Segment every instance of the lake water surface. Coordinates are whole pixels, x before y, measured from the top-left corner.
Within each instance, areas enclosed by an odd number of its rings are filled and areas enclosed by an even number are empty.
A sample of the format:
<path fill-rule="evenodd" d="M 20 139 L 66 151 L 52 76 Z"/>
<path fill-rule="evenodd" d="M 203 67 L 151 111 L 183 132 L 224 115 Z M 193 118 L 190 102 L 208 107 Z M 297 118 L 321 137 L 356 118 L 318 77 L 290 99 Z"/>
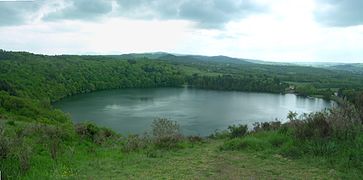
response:
<path fill-rule="evenodd" d="M 124 89 L 118 90 L 102 91 L 70 97 L 56 103 L 55 107 L 69 113 L 75 122 L 91 121 L 101 126 L 108 127 L 122 134 L 138 133 L 142 133 L 149 130 L 151 124 L 154 119 L 160 117 L 165 117 L 177 121 L 181 126 L 183 133 L 187 135 L 199 135 L 206 136 L 218 129 L 226 129 L 229 125 L 241 123 L 251 125 L 255 122 L 273 121 L 277 118 L 285 122 L 288 111 L 295 111 L 299 113 L 307 113 L 321 110 L 332 106 L 333 102 L 315 98 L 307 98 L 299 97 L 293 94 L 287 94 L 283 95 L 279 94 L 239 92 L 221 91 L 206 90 L 182 88 L 158 88 L 156 89 Z"/>

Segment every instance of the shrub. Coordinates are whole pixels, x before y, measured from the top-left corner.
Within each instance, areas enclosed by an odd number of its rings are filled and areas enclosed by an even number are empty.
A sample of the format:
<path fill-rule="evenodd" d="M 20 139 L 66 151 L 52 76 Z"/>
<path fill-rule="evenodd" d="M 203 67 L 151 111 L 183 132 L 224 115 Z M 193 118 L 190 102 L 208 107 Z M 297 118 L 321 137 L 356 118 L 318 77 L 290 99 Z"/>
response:
<path fill-rule="evenodd" d="M 273 121 L 271 122 L 257 122 L 253 124 L 253 130 L 254 132 L 265 131 L 276 130 L 280 128 L 281 126 L 281 122 L 279 121 Z"/>
<path fill-rule="evenodd" d="M 290 135 L 291 135 L 291 129 L 293 128 L 291 128 L 289 123 L 284 123 L 284 125 L 283 123 L 277 131 L 279 134 Z"/>
<path fill-rule="evenodd" d="M 270 134 L 267 138 L 268 142 L 273 146 L 275 147 L 279 147 L 288 142 L 290 139 L 286 136 L 279 133 L 272 133 L 274 134 Z"/>
<path fill-rule="evenodd" d="M 230 134 L 230 138 L 235 138 L 245 136 L 247 133 L 248 129 L 247 125 L 231 125 L 233 126 L 229 126 L 228 129 Z"/>
<path fill-rule="evenodd" d="M 18 158 L 21 172 L 23 173 L 27 172 L 30 168 L 31 166 L 30 162 L 31 154 L 31 147 L 23 144 L 18 152 Z"/>
<path fill-rule="evenodd" d="M 165 137 L 160 139 L 159 138 L 156 142 L 155 140 L 155 144 L 157 148 L 168 149 L 173 149 L 182 147 L 179 143 L 181 142 L 181 138 L 179 137 Z"/>
<path fill-rule="evenodd" d="M 56 159 L 61 149 L 61 143 L 70 138 L 70 135 L 67 130 L 58 126 L 49 125 L 45 124 L 34 124 L 29 126 L 18 131 L 17 134 L 18 138 L 22 139 L 23 138 L 29 136 L 37 135 L 40 139 L 40 143 L 44 144 L 49 150 L 49 151 L 51 155 L 52 159 Z"/>
<path fill-rule="evenodd" d="M 8 121 L 7 124 L 11 126 L 15 126 L 15 121 Z"/>
<path fill-rule="evenodd" d="M 362 132 L 363 128 L 363 127 L 362 123 L 360 119 L 358 110 L 352 105 L 348 103 L 342 103 L 340 107 L 341 108 L 334 108 L 329 111 L 327 117 L 327 119 L 332 128 L 334 132 L 336 137 L 340 139 L 353 139 Z"/>
<path fill-rule="evenodd" d="M 105 128 L 100 128 L 100 130 L 96 134 L 93 139 L 94 142 L 98 144 L 102 144 L 111 139 L 115 137 L 118 137 L 116 133 L 113 131 L 109 129 Z"/>
<path fill-rule="evenodd" d="M 315 141 L 311 141 L 306 143 L 308 153 L 317 156 L 330 156 L 337 152 L 338 148 L 338 146 L 336 142 L 334 141 L 326 141 L 322 140 L 318 141 L 317 140 Z"/>
<path fill-rule="evenodd" d="M 199 143 L 204 141 L 204 139 L 202 137 L 198 136 L 188 136 L 187 139 L 192 143 Z"/>
<path fill-rule="evenodd" d="M 116 136 L 116 133 L 113 131 L 109 129 L 105 128 L 101 128 L 101 133 L 103 137 L 108 138 L 115 136 Z"/>
<path fill-rule="evenodd" d="M 137 151 L 141 149 L 145 149 L 150 143 L 149 137 L 147 134 L 142 137 L 138 135 L 129 135 L 124 142 L 123 146 L 122 147 L 122 151 L 124 152 L 128 152 Z"/>
<path fill-rule="evenodd" d="M 247 149 L 250 150 L 259 151 L 264 150 L 270 148 L 270 144 L 262 139 L 257 138 L 252 136 L 246 136 L 248 137 L 240 138 L 235 138 L 227 141 L 222 145 L 220 149 L 223 150 L 243 150 Z"/>
<path fill-rule="evenodd" d="M 24 174 L 25 173 L 30 169 L 31 165 L 30 161 L 32 153 L 32 149 L 31 145 L 26 143 L 24 139 L 25 135 L 24 132 L 26 131 L 22 130 L 17 132 L 22 132 L 17 135 L 17 137 L 13 138 L 12 137 L 12 141 L 11 146 L 12 144 L 11 152 L 11 156 L 9 156 L 10 159 L 14 158 L 15 162 L 17 159 L 18 163 L 16 164 L 19 168 L 20 172 Z M 14 173 L 12 172 L 7 172 L 10 173 Z"/>
<path fill-rule="evenodd" d="M 331 109 L 328 111 L 313 113 L 304 116 L 299 120 L 295 120 L 290 122 L 294 130 L 295 137 L 299 139 L 319 139 L 336 138 L 344 140 L 349 140 L 353 139 L 362 132 L 363 126 L 360 121 L 359 114 L 355 108 L 351 105 L 342 103 L 340 107 Z"/>
<path fill-rule="evenodd" d="M 106 128 L 101 128 L 91 123 L 80 123 L 75 125 L 75 130 L 78 135 L 82 138 L 86 139 L 98 144 L 102 144 L 106 142 L 108 140 L 114 137 L 117 137 L 117 134 L 111 130 Z"/>
<path fill-rule="evenodd" d="M 152 124 L 152 133 L 154 137 L 154 138 L 159 139 L 166 137 L 178 137 L 181 135 L 180 131 L 180 127 L 177 123 L 176 121 L 172 121 L 165 118 L 157 118 L 159 119 L 155 119 Z"/>
<path fill-rule="evenodd" d="M 93 140 L 95 135 L 98 133 L 99 129 L 97 126 L 91 123 L 80 123 L 75 125 L 75 130 L 78 135 L 83 138 Z"/>
<path fill-rule="evenodd" d="M 152 125 L 152 129 L 153 141 L 156 146 L 160 148 L 164 148 L 169 149 L 178 147 L 178 144 L 182 139 L 183 138 L 180 131 L 180 127 L 177 123 L 177 122 L 169 120 L 165 118 L 158 118 L 153 121 Z"/>
<path fill-rule="evenodd" d="M 333 130 L 331 126 L 328 122 L 326 118 L 326 114 L 323 112 L 316 112 L 318 113 L 313 113 L 308 115 L 305 119 L 301 120 L 297 120 L 290 122 L 293 124 L 295 137 L 302 140 L 309 139 L 313 139 L 328 138 L 332 136 L 333 134 Z"/>
<path fill-rule="evenodd" d="M 0 125 L 0 159 L 3 159 L 7 157 L 10 152 L 10 142 L 8 138 L 6 138 L 5 133 L 5 129 L 3 125 L 1 123 Z"/>
<path fill-rule="evenodd" d="M 215 139 L 225 139 L 230 137 L 230 134 L 228 130 L 218 131 L 220 130 L 215 130 L 215 132 L 208 136 L 208 138 Z"/>
<path fill-rule="evenodd" d="M 246 148 L 247 146 L 247 145 L 243 139 L 239 138 L 234 138 L 236 139 L 233 139 L 225 141 L 223 145 L 221 147 L 220 145 L 220 150 L 241 150 Z"/>
<path fill-rule="evenodd" d="M 280 150 L 279 151 L 280 154 L 284 156 L 293 158 L 297 158 L 301 157 L 301 156 L 304 152 L 303 153 L 302 148 L 295 144 L 294 143 L 293 141 L 289 141 L 287 142 L 282 145 Z"/>
<path fill-rule="evenodd" d="M 162 157 L 163 155 L 162 151 L 159 150 L 154 148 L 148 148 L 146 151 L 146 156 L 150 158 L 155 158 Z"/>
<path fill-rule="evenodd" d="M 61 129 L 57 127 L 46 126 L 45 125 L 43 130 L 44 132 L 44 136 L 47 140 L 48 147 L 50 151 L 52 159 L 56 159 L 60 149 L 60 144 L 61 142 L 65 137 L 66 136 Z"/>

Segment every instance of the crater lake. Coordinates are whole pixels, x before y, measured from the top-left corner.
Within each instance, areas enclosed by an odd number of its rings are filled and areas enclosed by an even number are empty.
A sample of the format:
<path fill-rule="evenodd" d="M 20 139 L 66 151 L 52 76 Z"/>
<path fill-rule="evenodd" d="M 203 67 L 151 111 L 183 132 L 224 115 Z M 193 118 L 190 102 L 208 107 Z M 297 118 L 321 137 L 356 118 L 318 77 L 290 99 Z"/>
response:
<path fill-rule="evenodd" d="M 115 131 L 125 135 L 130 134 L 139 134 L 150 130 L 151 124 L 154 119 L 161 117 L 176 121 L 180 124 L 183 134 L 188 135 L 197 135 L 206 136 L 218 130 L 225 130 L 229 125 L 238 124 L 246 124 L 251 127 L 254 122 L 260 122 L 273 121 L 277 119 L 283 122 L 287 121 L 287 115 L 290 110 L 300 114 L 313 112 L 334 106 L 334 102 L 316 98 L 299 97 L 294 94 L 279 94 L 227 91 L 222 91 L 206 90 L 186 88 L 153 88 L 151 89 L 126 89 L 101 91 L 78 95 L 66 98 L 54 104 L 55 107 L 60 109 L 65 112 L 69 113 L 75 123 L 89 121 L 101 126 L 113 129 Z"/>

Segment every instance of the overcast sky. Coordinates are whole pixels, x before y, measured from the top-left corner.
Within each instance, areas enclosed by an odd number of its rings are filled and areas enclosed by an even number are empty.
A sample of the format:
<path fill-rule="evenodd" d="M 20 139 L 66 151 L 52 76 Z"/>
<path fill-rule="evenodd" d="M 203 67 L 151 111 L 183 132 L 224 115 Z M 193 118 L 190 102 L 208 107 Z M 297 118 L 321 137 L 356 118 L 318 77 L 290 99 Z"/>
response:
<path fill-rule="evenodd" d="M 166 52 L 184 54 L 219 55 L 273 61 L 300 61 L 363 62 L 363 0 L 41 0 L 14 2 L 0 0 L 0 49 L 28 51 L 36 53 L 49 54 L 114 54 L 165 51 Z"/>

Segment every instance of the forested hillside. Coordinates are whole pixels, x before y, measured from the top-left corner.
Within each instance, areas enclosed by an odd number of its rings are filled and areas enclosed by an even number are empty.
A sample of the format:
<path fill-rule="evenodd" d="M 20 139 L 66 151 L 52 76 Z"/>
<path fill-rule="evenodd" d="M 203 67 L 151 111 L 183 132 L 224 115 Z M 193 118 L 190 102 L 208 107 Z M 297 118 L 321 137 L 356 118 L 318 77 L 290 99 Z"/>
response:
<path fill-rule="evenodd" d="M 184 74 L 177 68 L 164 63 L 146 61 L 144 60 L 137 61 L 133 60 L 113 60 L 101 56 L 97 57 L 87 56 L 48 56 L 36 55 L 28 53 L 9 53 L 3 52 L 0 58 L 1 67 L 0 68 L 0 88 L 18 96 L 40 99 L 47 97 L 51 101 L 55 101 L 61 98 L 75 94 L 107 89 L 141 87 L 171 87 L 184 85 Z"/>
<path fill-rule="evenodd" d="M 269 64 L 253 63 L 253 61 L 222 56 L 205 56 L 183 55 L 173 55 L 165 53 L 146 54 L 132 54 L 116 56 L 109 56 L 115 59 L 134 59 L 139 58 L 157 61 L 163 61 L 180 67 L 188 74 L 190 78 L 188 82 L 200 88 L 207 88 L 231 90 L 236 90 L 264 92 L 285 92 L 286 88 L 293 85 L 293 92 L 306 96 L 315 96 L 330 99 L 332 95 L 340 90 L 345 89 L 353 90 L 363 87 L 363 78 L 361 74 L 339 68 L 335 69 L 331 68 L 319 68 L 315 67 L 290 64 Z"/>
<path fill-rule="evenodd" d="M 42 107 L 47 107 L 51 111 L 51 103 L 65 97 L 77 94 L 100 90 L 123 88 L 168 87 L 180 87 L 184 85 L 199 88 L 222 90 L 229 90 L 282 93 L 290 91 L 293 86 L 293 91 L 302 95 L 314 95 L 330 99 L 335 91 L 352 99 L 356 96 L 356 92 L 363 84 L 363 78 L 357 75 L 339 71 L 334 72 L 330 70 L 309 67 L 264 65 L 244 62 L 231 64 L 225 62 L 238 61 L 236 58 L 232 60 L 225 57 L 217 60 L 218 57 L 208 57 L 201 60 L 203 56 L 182 56 L 178 57 L 170 55 L 161 56 L 159 60 L 136 56 L 73 56 L 69 55 L 53 56 L 38 55 L 25 52 L 14 52 L 0 51 L 0 86 L 2 102 L 0 107 L 5 115 L 15 111 L 14 116 L 25 115 L 21 118 L 39 118 L 44 110 Z"/>

